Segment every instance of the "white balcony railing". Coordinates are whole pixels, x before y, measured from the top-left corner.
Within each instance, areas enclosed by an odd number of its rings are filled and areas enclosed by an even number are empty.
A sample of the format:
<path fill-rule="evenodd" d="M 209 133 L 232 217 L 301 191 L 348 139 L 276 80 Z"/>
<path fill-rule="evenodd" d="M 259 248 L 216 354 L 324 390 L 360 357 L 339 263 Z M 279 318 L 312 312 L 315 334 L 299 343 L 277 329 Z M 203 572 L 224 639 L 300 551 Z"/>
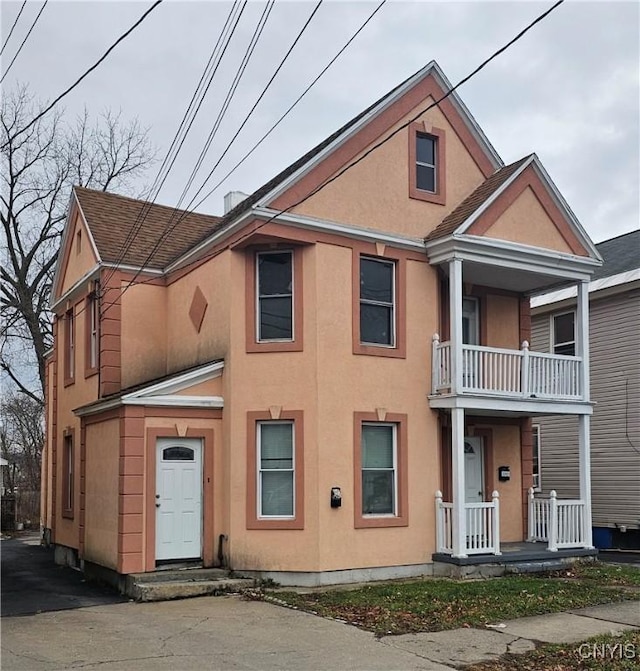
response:
<path fill-rule="evenodd" d="M 476 554 L 500 554 L 499 519 L 499 492 L 493 491 L 491 502 L 465 503 L 465 546 L 461 549 L 465 555 Z M 453 554 L 453 518 L 454 504 L 450 502 L 444 502 L 442 498 L 442 492 L 436 491 L 436 538 L 437 552 L 448 554 Z"/>
<path fill-rule="evenodd" d="M 535 498 L 533 489 L 529 489 L 529 541 L 547 541 L 549 551 L 555 551 L 559 549 L 587 547 L 587 537 L 585 509 L 585 503 L 581 500 L 568 500 L 558 499 L 555 490 L 551 491 L 548 498 Z"/>
<path fill-rule="evenodd" d="M 462 345 L 462 388 L 458 393 L 488 394 L 512 397 L 572 400 L 582 400 L 582 359 L 578 357 L 532 352 L 525 340 L 521 350 L 515 350 L 469 345 Z M 433 393 L 437 394 L 452 389 L 451 342 L 440 342 L 437 333 L 433 338 L 433 356 L 432 383 Z"/>

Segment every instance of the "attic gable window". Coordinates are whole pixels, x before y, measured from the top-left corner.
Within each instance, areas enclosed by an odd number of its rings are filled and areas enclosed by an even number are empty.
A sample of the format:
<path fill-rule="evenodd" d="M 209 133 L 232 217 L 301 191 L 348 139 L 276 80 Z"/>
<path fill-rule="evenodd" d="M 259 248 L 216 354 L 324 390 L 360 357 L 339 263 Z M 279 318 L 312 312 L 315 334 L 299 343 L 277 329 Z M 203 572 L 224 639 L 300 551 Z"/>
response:
<path fill-rule="evenodd" d="M 409 197 L 415 199 L 442 205 L 446 202 L 445 194 L 446 190 L 445 155 L 445 135 L 444 130 L 427 126 L 426 122 L 415 122 L 409 125 Z"/>

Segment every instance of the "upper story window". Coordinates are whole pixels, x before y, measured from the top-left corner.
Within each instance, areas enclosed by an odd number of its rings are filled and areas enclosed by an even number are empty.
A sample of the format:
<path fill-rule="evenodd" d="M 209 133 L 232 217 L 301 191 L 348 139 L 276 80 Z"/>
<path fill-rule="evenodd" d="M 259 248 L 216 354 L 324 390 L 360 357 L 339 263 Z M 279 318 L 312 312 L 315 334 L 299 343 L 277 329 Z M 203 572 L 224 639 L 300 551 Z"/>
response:
<path fill-rule="evenodd" d="M 75 378 L 75 322 L 74 309 L 72 308 L 66 312 L 64 320 L 64 373 L 65 383 L 69 384 L 73 382 Z"/>
<path fill-rule="evenodd" d="M 554 354 L 570 356 L 575 356 L 575 311 L 554 315 L 552 319 L 552 346 Z"/>
<path fill-rule="evenodd" d="M 360 262 L 360 342 L 364 344 L 391 347 L 395 347 L 396 335 L 396 264 L 392 261 L 361 257 Z"/>
<path fill-rule="evenodd" d="M 279 341 L 293 341 L 294 325 L 293 305 L 294 301 L 293 262 L 293 251 L 279 251 L 277 252 L 261 252 L 256 255 L 257 303 L 257 318 L 256 322 L 258 342 Z"/>
<path fill-rule="evenodd" d="M 409 125 L 409 197 L 437 204 L 444 205 L 446 201 L 445 146 L 445 134 L 442 129 L 434 128 L 428 128 L 424 122 L 415 122 Z"/>
<path fill-rule="evenodd" d="M 422 133 L 416 133 L 416 187 L 421 190 L 436 193 L 436 161 L 437 139 L 433 136 Z"/>
<path fill-rule="evenodd" d="M 463 297 L 462 306 L 462 330 L 463 344 L 476 345 L 480 345 L 479 330 L 479 302 L 477 298 L 471 297 Z"/>
<path fill-rule="evenodd" d="M 99 344 L 99 304 L 97 294 L 95 291 L 87 297 L 85 312 L 86 344 L 85 355 L 85 374 L 87 377 L 97 372 L 98 366 Z"/>

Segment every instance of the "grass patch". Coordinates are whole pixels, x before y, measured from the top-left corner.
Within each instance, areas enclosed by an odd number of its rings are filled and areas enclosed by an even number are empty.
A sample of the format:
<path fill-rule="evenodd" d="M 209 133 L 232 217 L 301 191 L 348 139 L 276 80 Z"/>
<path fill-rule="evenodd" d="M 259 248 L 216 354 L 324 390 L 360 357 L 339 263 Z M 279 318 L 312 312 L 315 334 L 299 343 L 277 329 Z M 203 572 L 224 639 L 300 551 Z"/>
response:
<path fill-rule="evenodd" d="M 510 576 L 480 581 L 457 581 L 442 579 L 428 579 L 403 583 L 389 583 L 368 586 L 350 591 L 338 590 L 301 594 L 290 592 L 278 592 L 273 596 L 289 605 L 324 616 L 342 620 L 380 635 L 412 633 L 422 631 L 436 631 L 461 627 L 482 626 L 508 619 L 556 612 L 623 600 L 627 595 L 624 590 L 606 587 L 574 579 L 521 576 Z"/>
<path fill-rule="evenodd" d="M 640 587 L 640 569 L 632 566 L 607 564 L 599 562 L 579 562 L 563 570 L 549 575 L 552 576 L 579 580 L 588 584 L 597 584 L 603 586 L 617 586 Z"/>
<path fill-rule="evenodd" d="M 476 664 L 466 667 L 464 671 L 637 671 L 640 666 L 640 632 L 634 631 L 618 635 L 604 635 L 592 638 L 582 643 L 564 644 L 545 644 L 533 651 L 518 655 L 508 653 L 495 661 Z"/>

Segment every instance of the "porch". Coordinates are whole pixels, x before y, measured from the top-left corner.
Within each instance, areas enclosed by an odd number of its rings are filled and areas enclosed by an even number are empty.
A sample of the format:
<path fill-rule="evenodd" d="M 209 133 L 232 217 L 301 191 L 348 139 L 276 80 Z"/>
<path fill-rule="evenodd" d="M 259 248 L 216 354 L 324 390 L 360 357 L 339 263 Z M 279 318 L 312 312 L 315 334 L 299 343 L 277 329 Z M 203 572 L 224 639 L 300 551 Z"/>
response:
<path fill-rule="evenodd" d="M 528 493 L 528 523 L 527 542 L 500 543 L 500 500 L 498 491 L 493 491 L 491 501 L 466 503 L 458 506 L 451 502 L 444 501 L 441 490 L 435 493 L 436 520 L 436 550 L 434 560 L 461 565 L 537 561 L 562 557 L 589 556 L 597 553 L 591 545 L 591 523 L 586 499 L 558 499 L 556 492 L 552 490 L 548 496 L 536 496 L 532 487 Z"/>

